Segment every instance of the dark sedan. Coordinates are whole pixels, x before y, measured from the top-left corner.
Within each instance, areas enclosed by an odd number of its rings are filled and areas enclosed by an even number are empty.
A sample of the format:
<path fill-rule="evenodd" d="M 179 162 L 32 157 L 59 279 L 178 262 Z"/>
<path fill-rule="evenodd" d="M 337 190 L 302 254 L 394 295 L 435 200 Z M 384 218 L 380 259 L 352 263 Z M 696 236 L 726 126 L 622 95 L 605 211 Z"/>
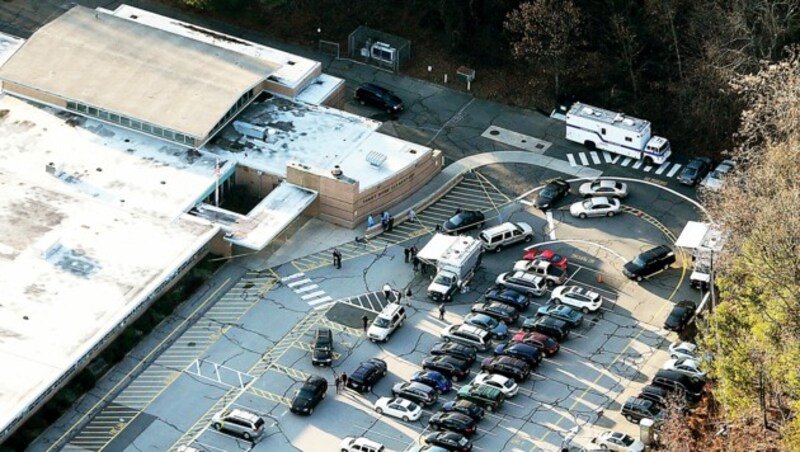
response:
<path fill-rule="evenodd" d="M 524 361 L 508 356 L 494 356 L 496 357 L 485 358 L 481 364 L 481 370 L 502 375 L 513 379 L 518 382 L 526 379 L 530 372 L 530 366 Z"/>
<path fill-rule="evenodd" d="M 678 177 L 678 181 L 683 185 L 694 186 L 700 182 L 710 170 L 712 165 L 711 159 L 704 157 L 695 157 L 682 170 Z"/>
<path fill-rule="evenodd" d="M 447 430 L 459 433 L 466 436 L 471 436 L 475 433 L 477 426 L 476 421 L 467 415 L 455 412 L 446 413 L 438 412 L 429 419 L 429 424 L 433 430 Z"/>
<path fill-rule="evenodd" d="M 583 314 L 580 312 L 566 305 L 551 304 L 547 304 L 538 308 L 537 315 L 542 316 L 549 316 L 564 321 L 572 328 L 580 326 L 583 320 Z M 527 324 L 530 319 L 527 319 L 525 323 Z"/>
<path fill-rule="evenodd" d="M 523 326 L 523 331 L 533 331 L 541 333 L 561 341 L 566 339 L 570 330 L 569 325 L 564 321 L 553 317 L 544 316 L 534 319 L 526 320 Z"/>
<path fill-rule="evenodd" d="M 546 184 L 539 193 L 537 198 L 534 203 L 536 208 L 543 210 L 551 209 L 556 202 L 564 197 L 569 193 L 570 185 L 565 179 L 555 179 Z"/>
<path fill-rule="evenodd" d="M 459 433 L 448 431 L 432 433 L 424 437 L 424 442 L 429 445 L 441 447 L 449 451 L 467 452 L 472 450 L 472 444 L 468 438 Z"/>
<path fill-rule="evenodd" d="M 531 345 L 520 343 L 509 342 L 505 344 L 501 344 L 497 346 L 494 352 L 495 356 L 509 356 L 526 362 L 532 369 L 537 367 L 543 358 L 542 352 L 537 348 Z"/>
<path fill-rule="evenodd" d="M 519 319 L 519 314 L 515 307 L 498 302 L 485 302 L 474 304 L 471 309 L 472 312 L 486 315 L 500 321 L 504 322 L 509 325 L 513 324 Z"/>
<path fill-rule="evenodd" d="M 439 342 L 433 346 L 430 352 L 431 355 L 438 356 L 445 355 L 454 357 L 466 361 L 470 366 L 476 360 L 477 354 L 476 349 L 470 346 L 453 342 Z"/>
<path fill-rule="evenodd" d="M 422 363 L 423 369 L 435 371 L 439 372 L 453 381 L 460 381 L 466 378 L 470 372 L 470 364 L 463 360 L 447 355 L 439 355 L 425 358 Z"/>
<path fill-rule="evenodd" d="M 359 367 L 348 376 L 346 386 L 359 392 L 370 392 L 373 386 L 386 374 L 387 368 L 386 362 L 377 358 L 372 358 L 364 362 L 360 363 Z"/>
<path fill-rule="evenodd" d="M 665 319 L 664 328 L 671 331 L 680 332 L 688 325 L 694 314 L 697 308 L 696 304 L 693 302 L 688 300 L 684 300 L 676 303 L 666 320 Z"/>
<path fill-rule="evenodd" d="M 462 232 L 475 227 L 481 227 L 485 221 L 485 216 L 480 210 L 465 210 L 456 213 L 453 217 L 443 223 L 442 227 L 442 231 L 446 233 L 453 233 Z"/>
<path fill-rule="evenodd" d="M 484 314 L 476 313 L 470 313 L 464 319 L 464 323 L 478 327 L 489 332 L 493 339 L 505 339 L 508 334 L 508 328 L 506 324 L 494 318 Z"/>
<path fill-rule="evenodd" d="M 513 342 L 522 343 L 533 346 L 539 349 L 548 357 L 555 355 L 559 351 L 560 347 L 559 343 L 555 340 L 544 334 L 536 332 L 518 332 L 512 339 Z"/>
<path fill-rule="evenodd" d="M 528 308 L 530 301 L 526 295 L 512 289 L 505 289 L 501 287 L 491 289 L 485 293 L 485 298 L 490 301 L 495 301 L 509 305 L 521 312 Z"/>
<path fill-rule="evenodd" d="M 314 409 L 321 400 L 325 398 L 328 385 L 324 378 L 317 376 L 309 376 L 300 389 L 296 393 L 291 403 L 290 409 L 292 413 L 298 414 L 309 415 L 313 413 Z"/>
<path fill-rule="evenodd" d="M 485 410 L 477 404 L 467 400 L 456 400 L 447 402 L 442 406 L 441 411 L 444 412 L 456 412 L 467 415 L 479 422 L 485 415 Z"/>
<path fill-rule="evenodd" d="M 416 382 L 424 384 L 432 388 L 441 394 L 449 392 L 452 388 L 452 382 L 439 372 L 435 371 L 417 371 L 412 375 L 411 380 L 412 382 Z"/>

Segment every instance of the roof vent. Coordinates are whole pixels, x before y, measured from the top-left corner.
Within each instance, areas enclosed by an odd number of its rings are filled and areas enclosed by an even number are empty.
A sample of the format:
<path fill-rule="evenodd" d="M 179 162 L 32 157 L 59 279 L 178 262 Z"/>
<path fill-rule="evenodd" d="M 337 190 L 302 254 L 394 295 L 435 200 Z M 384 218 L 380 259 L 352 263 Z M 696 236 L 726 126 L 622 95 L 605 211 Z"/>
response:
<path fill-rule="evenodd" d="M 338 179 L 338 178 L 342 177 L 343 173 L 339 165 L 335 165 L 333 170 L 331 170 L 331 174 Z"/>
<path fill-rule="evenodd" d="M 377 151 L 370 151 L 366 156 L 366 161 L 370 163 L 373 166 L 380 167 L 386 161 L 387 157 L 386 155 Z"/>

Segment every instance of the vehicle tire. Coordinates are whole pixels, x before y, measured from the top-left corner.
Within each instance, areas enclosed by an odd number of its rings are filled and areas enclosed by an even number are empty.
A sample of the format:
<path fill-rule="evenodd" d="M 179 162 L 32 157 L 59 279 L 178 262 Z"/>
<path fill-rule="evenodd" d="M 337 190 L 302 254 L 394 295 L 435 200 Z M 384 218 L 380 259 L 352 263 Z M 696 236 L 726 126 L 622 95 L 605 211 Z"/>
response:
<path fill-rule="evenodd" d="M 221 430 L 222 428 L 222 424 L 220 423 L 214 423 L 213 426 L 216 430 Z"/>
<path fill-rule="evenodd" d="M 245 440 L 249 440 L 251 439 L 251 435 L 249 433 L 245 432 L 242 435 L 242 436 Z"/>
<path fill-rule="evenodd" d="M 636 276 L 636 280 L 637 282 L 641 282 L 643 279 L 643 277 L 639 275 L 640 276 Z"/>
<path fill-rule="evenodd" d="M 494 412 L 495 410 L 494 406 L 492 405 L 488 405 L 487 407 L 486 405 L 486 410 L 489 412 Z"/>
<path fill-rule="evenodd" d="M 309 416 L 313 414 L 314 410 L 313 408 L 310 408 L 308 414 Z"/>
<path fill-rule="evenodd" d="M 364 393 L 365 392 L 371 392 L 372 388 L 372 386 L 366 386 L 365 389 Z"/>
<path fill-rule="evenodd" d="M 628 420 L 630 422 L 634 422 L 634 420 L 632 416 L 630 415 L 625 415 L 626 420 Z"/>
<path fill-rule="evenodd" d="M 532 235 L 528 235 L 530 236 L 526 236 L 524 240 L 525 243 L 530 243 L 532 241 L 533 237 Z"/>
<path fill-rule="evenodd" d="M 553 298 L 553 302 L 554 301 L 556 305 L 560 305 L 562 304 L 561 300 L 557 298 Z"/>
<path fill-rule="evenodd" d="M 582 219 L 586 219 L 587 217 L 588 216 L 584 213 L 580 213 L 582 214 L 579 214 L 579 218 Z"/>
<path fill-rule="evenodd" d="M 653 166 L 654 164 L 654 163 L 651 157 L 645 157 L 644 160 L 644 164 L 646 165 Z"/>
<path fill-rule="evenodd" d="M 583 314 L 587 314 L 589 313 L 589 309 L 585 307 L 584 306 L 581 310 Z"/>
<path fill-rule="evenodd" d="M 502 245 L 498 245 L 495 249 L 494 251 L 497 253 L 501 252 L 503 248 Z"/>
<path fill-rule="evenodd" d="M 604 444 L 603 444 L 599 446 L 601 447 L 600 448 L 604 450 L 608 450 L 608 446 Z"/>
<path fill-rule="evenodd" d="M 445 342 L 449 342 L 452 340 L 448 337 L 444 337 L 443 339 Z"/>
<path fill-rule="evenodd" d="M 587 149 L 591 150 L 595 150 L 596 149 L 596 145 L 593 141 L 589 140 L 585 140 L 587 141 L 584 141 L 584 145 Z"/>
<path fill-rule="evenodd" d="M 376 408 L 376 412 L 381 415 L 383 414 L 383 410 L 380 408 Z"/>
<path fill-rule="evenodd" d="M 547 287 L 551 288 L 555 286 L 555 282 L 551 280 L 547 280 L 546 283 Z"/>
<path fill-rule="evenodd" d="M 409 422 L 409 418 L 407 416 L 403 416 L 402 419 L 403 421 L 408 422 Z"/>
<path fill-rule="evenodd" d="M 615 212 L 611 211 L 607 213 L 608 218 L 609 217 L 613 217 L 615 214 Z"/>

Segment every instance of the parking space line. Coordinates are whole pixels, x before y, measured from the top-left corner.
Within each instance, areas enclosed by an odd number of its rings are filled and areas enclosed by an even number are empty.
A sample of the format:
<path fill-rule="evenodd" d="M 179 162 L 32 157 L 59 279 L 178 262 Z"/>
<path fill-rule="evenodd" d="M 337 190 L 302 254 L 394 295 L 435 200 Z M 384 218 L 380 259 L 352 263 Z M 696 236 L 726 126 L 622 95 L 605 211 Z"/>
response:
<path fill-rule="evenodd" d="M 291 399 L 280 395 L 251 386 L 247 388 L 246 392 L 252 394 L 270 401 L 278 403 L 287 406 L 291 406 Z"/>
<path fill-rule="evenodd" d="M 275 363 L 274 362 L 270 368 L 270 370 L 279 372 L 302 381 L 306 380 L 310 376 L 307 373 Z"/>

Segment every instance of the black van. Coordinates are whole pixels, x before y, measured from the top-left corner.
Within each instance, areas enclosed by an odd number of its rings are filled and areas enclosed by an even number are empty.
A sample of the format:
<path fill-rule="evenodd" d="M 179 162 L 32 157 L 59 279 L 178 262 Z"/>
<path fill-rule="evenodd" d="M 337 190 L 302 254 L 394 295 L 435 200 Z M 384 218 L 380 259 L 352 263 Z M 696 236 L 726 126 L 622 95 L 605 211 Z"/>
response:
<path fill-rule="evenodd" d="M 368 105 L 382 109 L 391 114 L 401 112 L 404 108 L 402 100 L 391 91 L 380 86 L 370 83 L 364 83 L 355 90 L 354 97 L 361 105 Z"/>
<path fill-rule="evenodd" d="M 657 372 L 652 381 L 653 385 L 659 386 L 671 391 L 678 391 L 685 394 L 687 402 L 692 403 L 698 402 L 702 397 L 704 385 L 704 381 L 673 370 L 662 369 Z"/>
<path fill-rule="evenodd" d="M 660 271 L 668 269 L 676 260 L 674 251 L 666 245 L 661 245 L 642 253 L 632 260 L 624 265 L 623 272 L 628 278 L 640 281 Z"/>
<path fill-rule="evenodd" d="M 653 401 L 636 397 L 629 397 L 624 404 L 621 411 L 622 415 L 629 421 L 637 424 L 641 419 L 646 418 L 656 420 L 660 418 L 662 414 L 661 408 L 655 403 Z"/>

